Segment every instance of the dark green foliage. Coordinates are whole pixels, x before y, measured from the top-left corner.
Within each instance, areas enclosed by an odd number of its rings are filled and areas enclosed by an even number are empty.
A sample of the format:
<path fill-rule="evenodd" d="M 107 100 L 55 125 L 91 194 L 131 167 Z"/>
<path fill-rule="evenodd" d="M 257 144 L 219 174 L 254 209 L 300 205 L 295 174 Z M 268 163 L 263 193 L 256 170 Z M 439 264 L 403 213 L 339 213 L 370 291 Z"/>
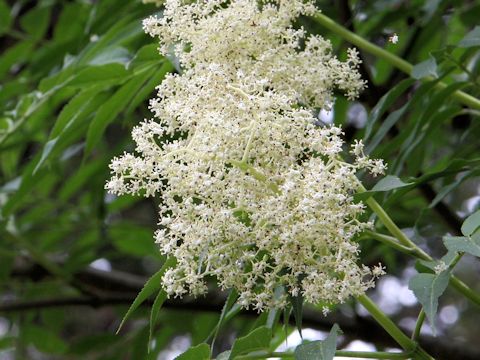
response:
<path fill-rule="evenodd" d="M 251 353 L 262 356 L 276 350 L 288 335 L 308 327 L 331 332 L 325 341 L 305 342 L 289 353 L 297 359 L 333 359 L 338 331 L 337 319 L 344 331 L 341 347 L 359 339 L 373 344 L 380 350 L 398 346 L 352 304 L 341 305 L 333 318 L 321 316 L 320 306 L 304 304 L 301 295 L 291 299 L 290 310 L 273 310 L 261 315 L 240 310 L 234 290 L 228 296 L 209 283 L 210 294 L 205 298 L 168 299 L 160 286 L 161 275 L 173 261 L 164 259 L 153 242 L 159 200 L 131 196 L 113 197 L 104 190 L 110 158 L 135 148 L 130 136 L 131 128 L 150 115 L 148 102 L 167 73 L 176 71 L 174 65 L 158 54 L 156 42 L 142 32 L 141 19 L 162 10 L 135 0 L 40 0 L 0 0 L 0 359 L 156 359 L 163 355 L 183 359 L 235 359 Z M 409 284 L 433 326 L 435 320 L 438 336 L 436 343 L 427 350 L 440 358 L 480 358 L 480 348 L 477 339 L 479 308 L 448 287 L 450 274 L 455 273 L 477 294 L 480 290 L 478 279 L 480 247 L 479 183 L 480 167 L 480 110 L 463 104 L 455 95 L 459 89 L 478 99 L 480 92 L 480 29 L 478 25 L 479 3 L 474 1 L 351 1 L 318 1 L 323 13 L 368 40 L 413 65 L 411 76 L 397 70 L 393 63 L 362 50 L 363 63 L 361 70 L 369 86 L 354 105 L 339 95 L 334 105 L 334 123 L 343 126 L 347 143 L 363 138 L 368 155 L 385 159 L 389 166 L 387 178 L 376 179 L 358 174 L 368 191 L 357 196 L 359 201 L 373 195 L 398 225 L 431 256 L 447 263 L 459 260 L 458 266 L 435 275 L 432 271 L 439 261 L 421 261 L 418 275 L 411 275 L 414 258 L 365 237 L 361 237 L 362 261 L 370 266 L 382 261 L 389 275 Z M 314 21 L 305 17 L 298 22 L 310 32 L 321 34 L 332 40 L 334 50 L 341 58 L 349 44 Z M 417 315 L 420 308 L 402 304 L 390 315 L 402 328 Z M 449 305 L 460 315 L 452 324 L 437 315 Z M 113 271 L 94 270 L 88 266 L 97 259 L 112 266 Z M 240 210 L 234 214 L 244 224 L 251 225 L 248 212 Z M 457 340 L 464 347 L 451 354 L 448 349 Z M 176 340 L 184 339 L 181 351 L 171 351 Z M 396 45 L 387 41 L 394 32 L 400 37 Z M 375 231 L 387 234 L 387 229 L 377 221 Z M 121 335 L 114 334 L 124 318 Z"/>

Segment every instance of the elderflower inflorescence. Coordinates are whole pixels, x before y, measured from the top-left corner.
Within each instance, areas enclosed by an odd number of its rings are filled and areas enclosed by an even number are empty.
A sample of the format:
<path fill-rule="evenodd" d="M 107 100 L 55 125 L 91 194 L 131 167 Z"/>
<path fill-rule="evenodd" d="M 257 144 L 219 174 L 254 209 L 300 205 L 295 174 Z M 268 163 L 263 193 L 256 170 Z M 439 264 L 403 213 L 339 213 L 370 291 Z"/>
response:
<path fill-rule="evenodd" d="M 236 288 L 241 306 L 259 309 L 285 306 L 288 296 L 302 295 L 310 303 L 342 303 L 349 297 L 362 294 L 384 270 L 380 267 L 372 269 L 357 265 L 358 245 L 351 238 L 371 225 L 358 220 L 364 209 L 364 204 L 353 202 L 353 195 L 359 186 L 355 173 L 360 169 L 367 169 L 375 175 L 384 172 L 383 162 L 365 157 L 361 142 L 355 143 L 352 150 L 354 163 L 345 163 L 340 156 L 342 149 L 341 130 L 335 126 L 319 127 L 313 109 L 325 109 L 333 102 L 333 89 L 340 89 L 350 98 L 355 98 L 365 85 L 356 69 L 359 63 L 356 50 L 349 50 L 347 61 L 341 62 L 332 55 L 330 42 L 318 36 L 307 36 L 302 28 L 293 28 L 292 23 L 301 15 L 312 15 L 316 10 L 312 2 L 299 0 L 209 0 L 197 1 L 166 0 L 162 18 L 151 17 L 143 22 L 146 32 L 159 38 L 161 54 L 168 55 L 173 49 L 184 71 L 180 74 L 168 75 L 158 88 L 158 96 L 149 103 L 155 118 L 143 122 L 132 131 L 138 155 L 125 154 L 111 162 L 112 178 L 105 187 L 115 194 L 160 195 L 160 228 L 156 233 L 156 240 L 162 253 L 177 258 L 177 267 L 166 271 L 162 284 L 169 295 L 202 294 L 207 291 L 206 278 L 215 276 L 221 288 Z"/>

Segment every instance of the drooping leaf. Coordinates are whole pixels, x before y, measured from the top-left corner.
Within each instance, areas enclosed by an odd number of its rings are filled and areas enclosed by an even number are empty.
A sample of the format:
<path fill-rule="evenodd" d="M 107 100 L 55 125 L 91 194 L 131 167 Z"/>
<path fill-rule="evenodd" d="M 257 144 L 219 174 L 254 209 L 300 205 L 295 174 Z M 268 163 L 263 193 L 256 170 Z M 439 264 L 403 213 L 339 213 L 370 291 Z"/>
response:
<path fill-rule="evenodd" d="M 421 273 L 414 276 L 409 283 L 409 289 L 413 291 L 416 297 L 423 307 L 424 310 L 429 321 L 434 335 L 436 334 L 435 319 L 438 306 L 438 299 L 443 293 L 448 286 L 450 275 L 450 271 L 444 271 L 438 274 L 431 274 Z"/>
<path fill-rule="evenodd" d="M 341 331 L 338 325 L 334 324 L 329 334 L 325 340 L 321 341 L 316 341 L 304 343 L 298 346 L 295 350 L 294 354 L 295 360 L 310 360 L 314 359 L 319 360 L 333 360 L 335 355 L 337 338 Z"/>
<path fill-rule="evenodd" d="M 420 79 L 429 76 L 438 77 L 436 60 L 432 57 L 429 58 L 429 59 L 415 65 L 412 70 L 411 75 L 414 79 Z"/>
<path fill-rule="evenodd" d="M 234 343 L 230 353 L 229 360 L 233 360 L 237 355 L 245 354 L 251 352 L 261 350 L 267 350 L 269 346 L 272 335 L 272 330 L 265 326 L 261 326 L 245 336 L 237 339 Z"/>
<path fill-rule="evenodd" d="M 221 312 L 220 317 L 216 326 L 208 337 L 207 339 L 208 339 L 213 336 L 212 341 L 212 349 L 213 347 L 215 342 L 221 327 L 222 327 L 228 316 L 228 313 L 233 309 L 236 304 L 236 301 L 238 297 L 238 292 L 234 289 L 232 289 L 229 295 L 226 300 Z"/>
<path fill-rule="evenodd" d="M 161 285 L 161 280 L 166 270 L 175 265 L 176 261 L 174 258 L 168 258 L 163 265 L 160 270 L 153 275 L 150 279 L 148 279 L 144 286 L 135 299 L 124 316 L 116 332 L 118 334 L 122 327 L 125 322 L 138 307 L 149 297 L 154 293 L 160 289 Z"/>
<path fill-rule="evenodd" d="M 409 107 L 410 103 L 407 104 L 389 114 L 378 130 L 375 134 L 372 139 L 368 144 L 365 150 L 365 154 L 371 154 L 374 150 L 387 134 L 390 129 L 402 118 L 406 111 Z"/>
<path fill-rule="evenodd" d="M 301 293 L 296 296 L 289 296 L 289 301 L 292 308 L 292 310 L 295 322 L 296 327 L 301 337 L 302 337 L 302 329 L 303 311 L 303 307 L 304 299 Z"/>
<path fill-rule="evenodd" d="M 133 93 L 134 94 L 140 89 L 149 74 L 148 73 L 140 76 L 134 77 L 117 90 L 114 95 L 103 104 L 98 110 L 87 131 L 85 154 L 88 156 L 101 139 L 104 133 L 106 128 L 124 108 L 126 108 Z"/>
<path fill-rule="evenodd" d="M 480 46 L 480 26 L 475 26 L 475 28 L 471 31 L 459 42 L 458 46 L 460 47 L 467 48 L 476 46 Z"/>
<path fill-rule="evenodd" d="M 196 346 L 194 346 L 190 348 L 185 352 L 175 358 L 175 360 L 209 360 L 210 358 L 210 348 L 208 344 L 204 343 L 203 343 Z"/>
<path fill-rule="evenodd" d="M 152 306 L 150 316 L 149 336 L 149 340 L 148 345 L 152 340 L 155 327 L 159 312 L 161 308 L 161 307 L 167 298 L 167 293 L 163 290 L 161 290 L 157 295 Z"/>
<path fill-rule="evenodd" d="M 480 226 L 480 210 L 478 210 L 472 214 L 468 217 L 467 218 L 462 225 L 461 230 L 462 234 L 466 236 L 469 236 L 475 233 L 476 231 Z"/>
<path fill-rule="evenodd" d="M 414 79 L 405 79 L 396 85 L 386 94 L 381 98 L 372 110 L 367 120 L 366 129 L 365 131 L 364 142 L 368 144 L 368 140 L 372 133 L 373 128 L 376 123 L 380 118 L 392 105 L 397 99 L 400 96 L 414 83 Z"/>

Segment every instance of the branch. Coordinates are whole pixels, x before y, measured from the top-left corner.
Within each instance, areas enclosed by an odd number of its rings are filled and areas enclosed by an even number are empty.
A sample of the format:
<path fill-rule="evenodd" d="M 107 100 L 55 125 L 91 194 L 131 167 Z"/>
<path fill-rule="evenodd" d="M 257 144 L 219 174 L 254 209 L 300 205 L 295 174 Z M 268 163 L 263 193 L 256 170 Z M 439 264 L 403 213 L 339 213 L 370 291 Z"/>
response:
<path fill-rule="evenodd" d="M 392 53 L 391 53 L 368 41 L 345 28 L 323 14 L 318 14 L 314 17 L 317 22 L 361 49 L 387 61 L 400 70 L 409 75 L 412 73 L 413 65 Z M 461 103 L 474 109 L 480 110 L 480 100 L 462 91 L 458 90 L 452 93 L 452 97 Z M 434 87 L 440 90 L 444 89 L 448 86 L 443 82 L 438 82 Z M 431 77 L 426 77 L 422 80 L 430 81 L 434 79 Z"/>

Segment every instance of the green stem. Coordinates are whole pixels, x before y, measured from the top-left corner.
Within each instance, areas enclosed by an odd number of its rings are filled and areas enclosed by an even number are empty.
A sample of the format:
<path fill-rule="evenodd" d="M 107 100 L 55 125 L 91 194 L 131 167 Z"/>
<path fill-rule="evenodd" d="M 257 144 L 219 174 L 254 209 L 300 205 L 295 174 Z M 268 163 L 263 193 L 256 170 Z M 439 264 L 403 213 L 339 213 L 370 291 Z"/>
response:
<path fill-rule="evenodd" d="M 354 351 L 337 350 L 335 353 L 335 356 L 344 357 L 361 358 L 368 359 L 407 359 L 411 357 L 413 353 L 397 352 L 376 352 Z M 236 360 L 259 359 L 263 359 L 273 357 L 290 359 L 294 358 L 294 353 L 288 352 L 257 352 L 253 353 L 235 357 Z"/>
<path fill-rule="evenodd" d="M 315 16 L 315 20 L 324 27 L 335 33 L 359 48 L 377 57 L 385 60 L 397 68 L 410 76 L 413 69 L 413 65 L 392 53 L 368 41 L 345 28 L 323 14 L 319 14 Z M 458 90 L 451 95 L 456 99 L 463 104 L 476 109 L 480 109 L 480 100 L 462 91 Z M 448 86 L 447 84 L 440 82 L 435 86 L 440 90 Z M 433 77 L 425 77 L 423 80 L 432 81 Z"/>
<path fill-rule="evenodd" d="M 235 360 L 259 359 L 264 359 L 268 358 L 273 357 L 279 358 L 294 359 L 294 354 L 290 352 L 291 353 L 285 352 L 258 352 L 254 353 L 240 356 L 235 356 Z"/>
<path fill-rule="evenodd" d="M 410 249 L 414 249 L 415 255 L 421 259 L 429 261 L 434 260 L 430 256 L 421 249 L 401 231 L 401 230 L 393 221 L 390 217 L 374 198 L 370 196 L 365 202 L 376 214 L 380 220 L 391 234 L 397 239 L 400 244 Z M 362 191 L 365 191 L 365 187 L 364 189 L 362 185 Z"/>
<path fill-rule="evenodd" d="M 421 328 L 425 319 L 426 314 L 423 308 L 422 308 L 419 313 L 415 327 L 414 331 L 412 335 L 412 340 L 417 341 L 420 335 Z"/>
<path fill-rule="evenodd" d="M 415 251 L 415 248 L 408 247 L 403 245 L 399 243 L 395 237 L 390 236 L 372 231 L 368 230 L 364 231 L 364 233 L 367 237 L 372 238 L 393 248 L 402 252 L 410 255 L 414 255 Z"/>
<path fill-rule="evenodd" d="M 344 357 L 362 358 L 369 359 L 407 359 L 411 357 L 411 353 L 399 352 L 395 353 L 391 352 L 375 352 L 353 351 L 347 351 L 339 350 L 335 352 L 335 356 Z"/>
<path fill-rule="evenodd" d="M 410 352 L 415 350 L 416 344 L 396 326 L 394 322 L 384 313 L 381 310 L 367 295 L 362 295 L 356 299 L 363 305 L 372 316 L 390 335 L 403 349 Z"/>
<path fill-rule="evenodd" d="M 416 342 L 411 339 L 399 329 L 391 319 L 366 295 L 362 295 L 356 299 L 367 309 L 367 310 L 372 316 L 390 335 L 400 346 L 410 354 L 410 358 L 417 360 L 432 360 L 433 358 L 421 348 L 419 346 Z"/>

